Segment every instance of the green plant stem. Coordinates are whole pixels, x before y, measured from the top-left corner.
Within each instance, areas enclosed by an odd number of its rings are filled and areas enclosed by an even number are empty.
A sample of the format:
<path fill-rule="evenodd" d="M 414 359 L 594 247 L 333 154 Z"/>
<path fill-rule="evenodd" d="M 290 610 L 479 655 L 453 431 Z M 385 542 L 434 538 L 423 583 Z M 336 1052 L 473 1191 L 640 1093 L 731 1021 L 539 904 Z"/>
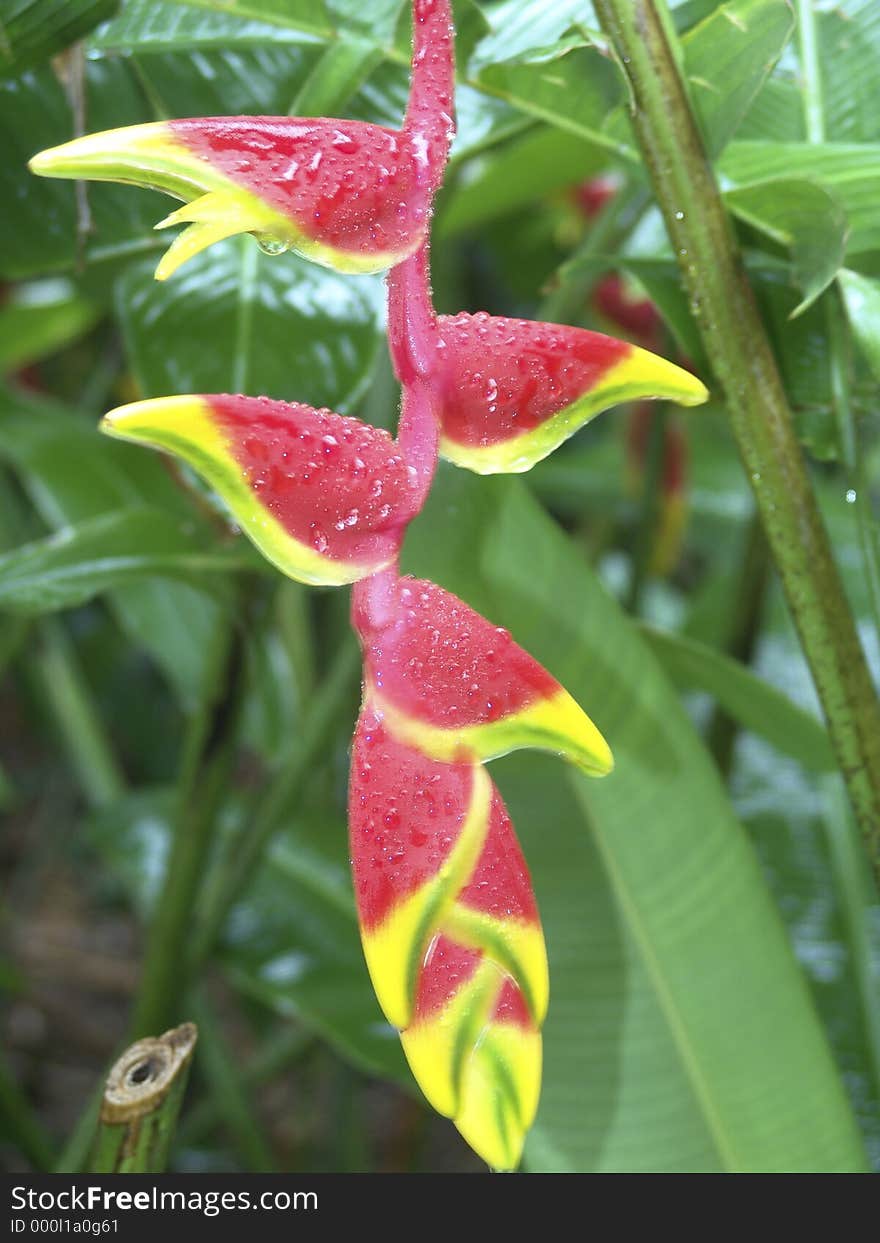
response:
<path fill-rule="evenodd" d="M 309 1032 L 285 1023 L 284 1027 L 273 1035 L 246 1065 L 241 1072 L 242 1085 L 247 1091 L 272 1080 L 299 1060 L 314 1045 L 316 1037 Z M 216 1096 L 212 1094 L 198 1101 L 188 1112 L 179 1132 L 179 1142 L 183 1147 L 196 1145 L 224 1121 L 224 1113 Z"/>
<path fill-rule="evenodd" d="M 93 1146 L 103 1097 L 103 1088 L 99 1087 L 91 1093 L 81 1111 L 73 1130 L 71 1131 L 54 1167 L 53 1173 L 81 1173 L 86 1169 Z"/>
<path fill-rule="evenodd" d="M 836 775 L 823 780 L 825 811 L 822 821 L 831 861 L 831 870 L 839 908 L 846 930 L 846 940 L 863 1022 L 866 1054 L 873 1078 L 874 1093 L 880 1099 L 880 971 L 872 943 L 871 912 L 873 893 L 869 874 L 858 846 L 858 834 L 839 779 Z"/>
<path fill-rule="evenodd" d="M 213 1008 L 201 990 L 194 995 L 191 1007 L 198 1024 L 200 1036 L 200 1065 L 212 1100 L 216 1103 L 220 1120 L 223 1122 L 246 1169 L 253 1172 L 271 1173 L 276 1170 L 276 1162 L 271 1148 L 252 1109 L 244 1077 L 225 1040 Z"/>
<path fill-rule="evenodd" d="M 187 1023 L 156 1038 L 146 1038 L 129 1047 L 113 1065 L 105 1086 L 89 1169 L 93 1173 L 161 1173 L 165 1169 L 198 1035 L 195 1024 Z"/>
<path fill-rule="evenodd" d="M 880 886 L 880 708 L 812 488 L 776 363 L 747 281 L 734 235 L 707 159 L 675 57 L 653 0 L 597 0 L 595 10 L 630 83 L 633 124 L 689 295 L 691 307 L 723 396 L 769 543 L 822 705 L 838 760 L 870 860 Z"/>
<path fill-rule="evenodd" d="M 815 0 L 796 0 L 797 29 L 801 72 L 802 97 L 807 138 L 810 143 L 823 143 L 825 139 L 824 106 L 822 82 L 815 17 Z"/>
<path fill-rule="evenodd" d="M 880 633 L 880 564 L 868 483 L 859 449 L 856 422 L 851 397 L 851 369 L 850 344 L 844 311 L 837 290 L 832 290 L 824 299 L 830 357 L 832 398 L 841 456 L 846 473 L 848 488 L 855 493 L 855 518 L 875 625 Z M 807 138 L 812 145 L 826 142 L 824 92 L 818 48 L 819 43 L 814 0 L 797 0 L 797 24 L 803 107 Z"/>
<path fill-rule="evenodd" d="M 188 728 L 178 786 L 178 807 L 174 835 L 161 894 L 151 921 L 140 984 L 133 1011 L 131 1031 L 135 1037 L 160 1029 L 174 1019 L 176 1006 L 187 990 L 186 954 L 197 897 L 206 873 L 207 864 L 214 842 L 214 831 L 219 804 L 228 787 L 229 771 L 234 758 L 243 674 L 243 634 L 224 616 L 218 627 L 206 665 L 204 690 L 200 706 Z"/>
<path fill-rule="evenodd" d="M 347 643 L 340 650 L 306 719 L 297 749 L 289 764 L 273 780 L 249 824 L 225 853 L 206 892 L 200 920 L 190 952 L 192 967 L 201 963 L 214 947 L 230 910 L 253 876 L 286 811 L 302 790 L 318 760 L 329 744 L 341 709 L 349 700 L 360 666 L 360 654 L 354 643 Z"/>
<path fill-rule="evenodd" d="M 51 1171 L 55 1158 L 49 1138 L 18 1085 L 4 1059 L 0 1058 L 0 1118 L 4 1123 L 3 1129 L 23 1155 L 37 1171 Z"/>
<path fill-rule="evenodd" d="M 614 253 L 632 232 L 648 205 L 649 197 L 642 186 L 621 187 L 604 206 L 574 251 L 556 272 L 538 308 L 536 317 L 540 320 L 567 323 L 579 320 L 583 313 L 587 298 L 602 271 L 598 264 L 589 263 L 593 256 Z"/>
<path fill-rule="evenodd" d="M 631 562 L 630 580 L 627 591 L 626 608 L 634 617 L 639 615 L 645 585 L 649 575 L 654 544 L 657 536 L 662 499 L 662 482 L 664 465 L 665 437 L 667 411 L 664 405 L 652 409 L 645 452 L 645 467 L 641 485 L 635 536 Z"/>
<path fill-rule="evenodd" d="M 105 806 L 121 797 L 126 790 L 126 783 L 64 627 L 58 619 L 49 617 L 40 620 L 34 625 L 39 645 L 30 662 L 44 698 L 50 710 L 71 766 L 87 801 L 93 807 Z"/>
<path fill-rule="evenodd" d="M 742 553 L 730 594 L 728 619 L 724 647 L 726 654 L 746 667 L 751 665 L 758 635 L 770 576 L 770 558 L 764 531 L 757 515 L 752 515 L 744 535 Z M 729 777 L 739 728 L 737 721 L 720 706 L 716 706 L 709 721 L 706 734 L 707 743 L 725 780 Z"/>

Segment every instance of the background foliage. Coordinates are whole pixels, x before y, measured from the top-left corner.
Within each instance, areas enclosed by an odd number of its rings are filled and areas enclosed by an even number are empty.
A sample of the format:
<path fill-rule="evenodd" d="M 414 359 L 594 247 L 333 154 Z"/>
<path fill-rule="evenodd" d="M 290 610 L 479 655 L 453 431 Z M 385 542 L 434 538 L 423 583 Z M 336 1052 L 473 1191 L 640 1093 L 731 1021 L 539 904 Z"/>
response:
<path fill-rule="evenodd" d="M 344 785 L 359 676 L 344 592 L 308 592 L 264 567 L 196 482 L 155 456 L 97 435 L 100 414 L 133 396 L 228 390 L 308 401 L 393 426 L 397 399 L 384 346 L 381 280 L 341 277 L 289 256 L 266 257 L 248 237 L 213 246 L 164 286 L 153 281 L 165 200 L 144 190 L 35 180 L 23 166 L 33 152 L 71 137 L 77 116 L 89 131 L 163 117 L 233 113 L 331 113 L 397 125 L 407 91 L 408 5 L 341 0 L 5 1 L 0 7 L 0 277 L 0 540 L 0 798 L 5 813 L 3 1142 L 10 1164 L 78 1166 L 90 1124 L 74 1125 L 135 1011 L 159 1019 L 196 1018 L 203 1036 L 173 1162 L 181 1169 L 476 1169 L 451 1127 L 429 1118 L 371 992 L 359 946 L 347 862 Z M 657 469 L 634 486 L 622 411 L 604 416 L 524 479 L 479 480 L 443 466 L 429 507 L 406 542 L 406 568 L 432 577 L 517 635 L 580 699 L 611 741 L 619 764 L 613 778 L 591 784 L 544 757 L 500 762 L 496 771 L 531 864 L 548 936 L 553 986 L 542 1105 L 525 1157 L 531 1170 L 855 1169 L 880 1162 L 880 916 L 802 659 L 767 557 L 722 409 L 686 415 L 688 521 L 676 566 L 661 578 L 649 566 L 658 518 Z M 873 666 L 877 668 L 877 385 L 880 378 L 880 127 L 880 10 L 868 0 L 813 4 L 820 73 L 805 89 L 795 15 L 785 0 L 690 0 L 670 6 L 688 83 L 788 386 L 841 567 Z M 603 272 L 638 281 L 664 313 L 667 351 L 709 373 L 629 128 L 623 79 L 605 54 L 587 0 L 458 2 L 459 132 L 435 224 L 435 291 L 439 310 L 484 309 L 602 327 L 590 295 Z M 214 705 L 212 663 L 225 642 L 242 652 L 224 693 L 237 707 L 222 774 L 195 773 L 185 759 Z M 198 890 L 193 907 L 168 911 L 173 835 L 198 844 Z M 597 173 L 614 174 L 621 190 L 591 227 L 571 189 Z M 174 987 L 144 1000 L 143 954 L 175 957 Z"/>

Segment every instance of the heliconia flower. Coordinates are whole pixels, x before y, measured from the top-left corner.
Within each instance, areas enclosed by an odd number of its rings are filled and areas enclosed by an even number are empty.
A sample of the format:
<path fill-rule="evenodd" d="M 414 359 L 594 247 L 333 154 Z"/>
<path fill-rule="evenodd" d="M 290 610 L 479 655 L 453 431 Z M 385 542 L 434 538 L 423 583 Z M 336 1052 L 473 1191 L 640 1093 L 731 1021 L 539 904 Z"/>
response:
<path fill-rule="evenodd" d="M 410 100 L 401 131 L 357 121 L 280 117 L 214 117 L 156 122 L 89 135 L 36 155 L 29 165 L 37 175 L 117 181 L 159 189 L 186 203 L 155 227 L 187 224 L 160 262 L 155 275 L 162 280 L 193 255 L 218 240 L 239 233 L 253 233 L 268 250 L 294 249 L 312 260 L 344 272 L 377 272 L 397 263 L 418 248 L 428 229 L 433 195 L 441 180 L 453 131 L 454 60 L 449 0 L 413 0 L 413 58 Z"/>
<path fill-rule="evenodd" d="M 441 362 L 437 371 L 437 404 L 441 430 L 440 453 L 456 464 L 482 474 L 525 471 L 552 452 L 585 423 L 610 406 L 635 399 L 664 398 L 689 406 L 702 403 L 709 396 L 704 385 L 691 373 L 630 343 L 578 328 L 464 312 L 453 317 L 439 316 Z"/>
<path fill-rule="evenodd" d="M 365 955 L 378 1000 L 390 1023 L 398 1028 L 412 1071 L 432 1106 L 455 1122 L 466 1140 L 493 1167 L 508 1169 L 516 1165 L 537 1106 L 541 1072 L 541 1026 L 547 1009 L 548 973 L 543 936 L 528 871 L 502 800 L 481 766 L 468 757 L 452 763 L 437 762 L 396 738 L 367 697 L 355 734 L 349 794 L 349 827 L 356 898 Z"/>
<path fill-rule="evenodd" d="M 660 478 L 658 523 L 653 535 L 649 566 L 650 572 L 662 576 L 668 574 L 678 562 L 686 520 L 686 496 L 685 487 L 688 463 L 688 444 L 682 427 L 668 414 L 663 421 Z M 656 411 L 649 404 L 639 404 L 632 410 L 626 430 L 626 451 L 628 484 L 631 492 L 638 494 L 644 487 L 648 447 Z"/>
<path fill-rule="evenodd" d="M 514 641 L 507 630 L 493 625 L 464 603 L 432 582 L 405 577 L 395 580 L 383 622 L 366 617 L 356 598 L 352 616 L 364 649 L 365 681 L 370 699 L 397 737 L 438 760 L 453 761 L 463 754 L 486 760 L 526 746 L 557 752 L 593 775 L 604 775 L 614 766 L 609 747 L 595 725 L 557 680 Z"/>
<path fill-rule="evenodd" d="M 583 216 L 590 220 L 595 219 L 606 205 L 618 193 L 618 184 L 616 180 L 605 176 L 599 176 L 583 181 L 574 187 L 572 193 L 573 198 Z"/>
<path fill-rule="evenodd" d="M 614 327 L 621 329 L 638 344 L 647 349 L 658 349 L 662 322 L 655 304 L 641 293 L 635 290 L 617 273 L 609 273 L 598 282 L 592 293 L 591 302 L 596 311 Z"/>
<path fill-rule="evenodd" d="M 190 395 L 140 401 L 119 408 L 106 415 L 101 428 L 114 436 L 172 452 L 192 466 L 223 498 L 239 525 L 266 557 L 287 575 L 304 583 L 335 585 L 353 582 L 380 570 L 395 560 L 406 524 L 418 509 L 417 479 L 387 431 L 329 411 L 262 398 L 220 395 Z"/>

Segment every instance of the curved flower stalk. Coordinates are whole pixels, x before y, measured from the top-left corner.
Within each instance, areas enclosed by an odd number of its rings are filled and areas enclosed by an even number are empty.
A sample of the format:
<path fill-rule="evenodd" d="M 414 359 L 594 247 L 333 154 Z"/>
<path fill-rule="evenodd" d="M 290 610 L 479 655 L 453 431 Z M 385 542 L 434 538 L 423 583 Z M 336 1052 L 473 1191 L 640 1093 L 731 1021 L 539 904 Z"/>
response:
<path fill-rule="evenodd" d="M 238 233 L 252 233 L 270 250 L 292 249 L 321 264 L 344 272 L 367 273 L 385 270 L 417 249 L 428 232 L 432 197 L 441 180 L 453 131 L 454 56 L 449 0 L 414 0 L 412 78 L 409 105 L 400 131 L 356 121 L 281 117 L 212 117 L 156 122 L 89 135 L 36 155 L 29 165 L 34 173 L 48 176 L 125 182 L 163 191 L 185 203 L 156 226 L 186 225 L 158 264 L 156 279 L 165 279 L 188 259 L 214 242 Z"/>
<path fill-rule="evenodd" d="M 596 777 L 613 768 L 609 746 L 582 708 L 511 636 L 434 583 L 400 576 L 396 560 L 406 526 L 424 505 L 441 452 L 476 471 L 525 470 L 606 405 L 633 397 L 670 396 L 690 405 L 705 399 L 705 388 L 689 373 L 626 342 L 572 328 L 478 315 L 436 316 L 430 293 L 427 236 L 432 197 L 441 180 L 452 131 L 453 51 L 448 0 L 415 0 L 412 92 L 402 131 L 341 121 L 238 118 L 166 123 L 85 138 L 34 158 L 35 172 L 114 178 L 162 187 L 188 201 L 175 218 L 191 222 L 160 265 L 159 278 L 216 238 L 245 230 L 351 272 L 388 267 L 388 347 L 403 396 L 397 437 L 327 410 L 245 396 L 193 395 L 134 402 L 105 416 L 104 431 L 182 456 L 216 489 L 253 542 L 287 575 L 310 583 L 353 583 L 352 618 L 364 655 L 364 696 L 353 748 L 349 798 L 351 855 L 365 958 L 382 1010 L 399 1032 L 410 1065 L 426 1096 L 487 1162 L 499 1169 L 515 1168 L 537 1107 L 541 1074 L 541 1028 L 549 1002 L 545 945 L 529 874 L 503 802 L 483 765 L 516 747 L 549 748 Z"/>

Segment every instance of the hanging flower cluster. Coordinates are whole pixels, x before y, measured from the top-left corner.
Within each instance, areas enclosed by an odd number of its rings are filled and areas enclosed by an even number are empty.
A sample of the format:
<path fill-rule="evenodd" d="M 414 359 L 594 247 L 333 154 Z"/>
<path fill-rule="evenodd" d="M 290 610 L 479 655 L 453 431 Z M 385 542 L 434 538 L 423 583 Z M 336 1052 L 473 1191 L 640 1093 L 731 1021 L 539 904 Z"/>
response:
<path fill-rule="evenodd" d="M 246 396 L 180 396 L 137 402 L 107 414 L 102 427 L 111 434 L 177 454 L 193 466 L 224 499 L 242 529 L 281 571 L 304 583 L 354 584 L 352 618 L 364 655 L 364 692 L 352 753 L 349 806 L 351 859 L 365 957 L 376 993 L 426 1096 L 493 1168 L 514 1168 L 538 1105 L 541 1071 L 541 1029 L 548 1003 L 548 972 L 544 941 L 530 877 L 503 801 L 483 765 L 521 746 L 545 748 L 599 777 L 613 767 L 608 745 L 577 703 L 513 638 L 433 583 L 399 575 L 398 556 L 405 529 L 424 504 L 440 454 L 478 473 L 527 470 L 602 409 L 620 401 L 663 396 L 691 406 L 705 400 L 705 388 L 692 375 L 644 349 L 581 329 L 476 314 L 436 317 L 431 300 L 426 247 L 434 194 L 441 182 L 453 133 L 454 51 L 449 0 L 414 0 L 411 95 L 401 130 L 331 119 L 213 118 L 155 123 L 88 136 L 35 156 L 30 167 L 42 175 L 119 180 L 166 190 L 186 204 L 159 225 L 186 224 L 158 266 L 160 280 L 212 241 L 243 231 L 274 249 L 288 248 L 347 273 L 388 270 L 388 341 L 403 400 L 397 436 L 327 410 Z"/>

